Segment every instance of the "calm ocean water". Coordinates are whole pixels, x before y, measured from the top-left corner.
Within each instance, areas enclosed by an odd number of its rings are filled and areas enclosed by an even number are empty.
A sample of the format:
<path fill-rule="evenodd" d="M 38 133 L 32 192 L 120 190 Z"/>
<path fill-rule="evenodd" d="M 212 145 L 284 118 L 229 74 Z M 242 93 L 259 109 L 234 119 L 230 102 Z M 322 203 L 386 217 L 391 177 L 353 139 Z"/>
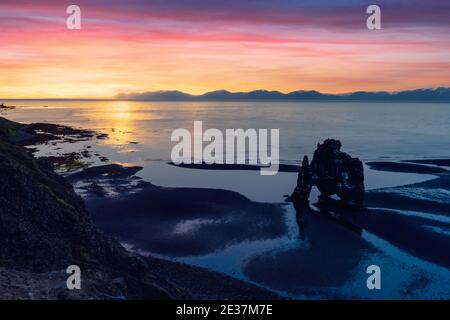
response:
<path fill-rule="evenodd" d="M 43 121 L 87 128 L 106 130 L 112 137 L 106 142 L 117 147 L 136 140 L 142 145 L 137 156 L 142 157 L 168 160 L 170 156 L 170 135 L 173 129 L 180 128 L 192 129 L 194 120 L 201 120 L 205 128 L 276 128 L 280 129 L 280 156 L 283 161 L 297 161 L 304 154 L 311 154 L 315 148 L 316 143 L 330 137 L 339 139 L 343 142 L 344 150 L 365 160 L 440 157 L 450 156 L 450 103 L 412 103 L 322 102 L 140 102 L 116 101 L 14 101 L 15 105 L 23 107 L 9 113 L 8 117 L 14 120 L 25 122 Z"/>

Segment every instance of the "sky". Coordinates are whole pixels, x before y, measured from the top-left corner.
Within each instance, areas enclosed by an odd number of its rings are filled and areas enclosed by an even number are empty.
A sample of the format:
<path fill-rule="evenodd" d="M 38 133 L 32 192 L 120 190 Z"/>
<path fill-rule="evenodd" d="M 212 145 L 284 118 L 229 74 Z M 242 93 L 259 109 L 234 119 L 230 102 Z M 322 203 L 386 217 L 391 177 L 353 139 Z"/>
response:
<path fill-rule="evenodd" d="M 316 90 L 328 93 L 343 93 L 355 91 L 395 91 L 427 87 L 450 87 L 450 0 L 397 0 L 375 1 L 353 0 L 334 1 L 328 0 L 228 0 L 224 1 L 208 0 L 130 0 L 126 1 L 106 0 L 31 0 L 0 0 L 0 98 L 106 98 L 122 93 L 164 90 L 178 90 L 193 94 L 222 89 L 233 91 L 247 91 L 259 89 L 276 90 L 283 92 L 298 90 Z M 66 26 L 66 7 L 76 3 L 81 9 L 81 30 L 69 30 Z M 371 3 L 381 7 L 381 30 L 368 30 L 366 26 L 367 8 Z"/>

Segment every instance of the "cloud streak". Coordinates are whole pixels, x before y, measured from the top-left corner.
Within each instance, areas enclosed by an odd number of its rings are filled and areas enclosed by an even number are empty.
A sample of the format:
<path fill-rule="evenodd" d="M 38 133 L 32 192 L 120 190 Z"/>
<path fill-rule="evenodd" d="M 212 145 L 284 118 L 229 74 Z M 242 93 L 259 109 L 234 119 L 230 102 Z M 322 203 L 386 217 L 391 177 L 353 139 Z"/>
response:
<path fill-rule="evenodd" d="M 0 67 L 9 77 L 0 79 L 0 97 L 44 97 L 106 97 L 122 92 L 173 89 L 196 93 L 224 88 L 235 91 L 246 91 L 262 88 L 278 90 L 285 92 L 300 89 L 315 89 L 326 92 L 346 92 L 360 90 L 396 90 L 420 87 L 449 86 L 450 76 L 445 69 L 450 63 L 450 2 L 437 0 L 429 2 L 392 0 L 378 2 L 382 9 L 383 29 L 379 31 L 370 31 L 365 28 L 365 10 L 371 2 L 354 0 L 338 1 L 272 1 L 201 1 L 197 0 L 145 1 L 128 1 L 80 0 L 75 2 L 82 8 L 82 31 L 70 31 L 65 28 L 65 8 L 60 1 L 17 1 L 3 0 L 0 4 Z"/>

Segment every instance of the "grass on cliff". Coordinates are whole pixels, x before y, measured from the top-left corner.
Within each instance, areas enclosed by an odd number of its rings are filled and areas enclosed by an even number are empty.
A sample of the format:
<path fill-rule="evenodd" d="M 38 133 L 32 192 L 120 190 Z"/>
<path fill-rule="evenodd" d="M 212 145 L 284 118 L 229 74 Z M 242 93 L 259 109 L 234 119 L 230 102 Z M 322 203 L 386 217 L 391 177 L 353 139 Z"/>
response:
<path fill-rule="evenodd" d="M 0 137 L 7 138 L 5 139 L 10 139 L 15 137 L 19 129 L 19 128 L 23 127 L 23 125 L 6 119 L 2 117 L 0 117 Z"/>

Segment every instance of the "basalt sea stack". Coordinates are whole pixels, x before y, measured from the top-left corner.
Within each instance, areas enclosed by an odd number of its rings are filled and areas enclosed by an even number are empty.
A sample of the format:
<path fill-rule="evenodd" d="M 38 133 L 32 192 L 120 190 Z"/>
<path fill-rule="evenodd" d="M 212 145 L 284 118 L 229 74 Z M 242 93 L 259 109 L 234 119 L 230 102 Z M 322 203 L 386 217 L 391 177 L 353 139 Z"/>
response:
<path fill-rule="evenodd" d="M 299 203 L 307 203 L 313 186 L 317 186 L 320 192 L 320 201 L 326 201 L 331 195 L 337 195 L 346 206 L 358 209 L 364 207 L 364 175 L 362 162 L 358 158 L 354 158 L 340 150 L 342 145 L 340 141 L 332 139 L 327 139 L 322 144 L 318 143 L 317 148 L 314 153 L 311 163 L 309 163 L 307 155 L 304 157 L 297 181 L 297 185 L 291 197 L 292 201 Z"/>

